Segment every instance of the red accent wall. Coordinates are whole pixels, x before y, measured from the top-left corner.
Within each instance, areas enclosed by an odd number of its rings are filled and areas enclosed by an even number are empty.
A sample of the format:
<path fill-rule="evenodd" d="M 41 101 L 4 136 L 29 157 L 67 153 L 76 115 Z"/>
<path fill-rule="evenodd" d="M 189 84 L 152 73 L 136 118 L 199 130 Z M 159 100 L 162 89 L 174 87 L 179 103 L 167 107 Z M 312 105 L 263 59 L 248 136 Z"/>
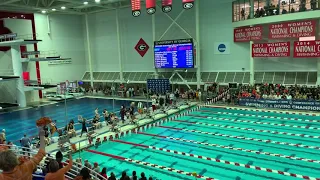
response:
<path fill-rule="evenodd" d="M 0 19 L 5 18 L 11 18 L 22 19 L 26 19 L 31 20 L 32 26 L 33 39 L 36 39 L 36 30 L 34 18 L 34 14 L 24 13 L 10 12 L 0 11 Z M 39 62 L 36 62 L 36 74 L 39 86 L 40 84 L 41 86 L 41 81 L 40 66 Z M 39 94 L 39 98 L 42 98 L 42 91 L 39 90 L 38 92 Z M 38 51 L 38 49 L 37 44 L 34 44 L 34 50 L 37 51 Z M 0 24 L 1 26 L 1 22 Z"/>

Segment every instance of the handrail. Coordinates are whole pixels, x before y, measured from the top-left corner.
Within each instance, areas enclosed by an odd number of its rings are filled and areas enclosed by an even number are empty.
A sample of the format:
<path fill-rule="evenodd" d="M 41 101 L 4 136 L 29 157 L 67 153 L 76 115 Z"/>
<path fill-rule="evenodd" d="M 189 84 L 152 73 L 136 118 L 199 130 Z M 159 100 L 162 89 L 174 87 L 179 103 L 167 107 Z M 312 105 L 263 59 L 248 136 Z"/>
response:
<path fill-rule="evenodd" d="M 23 157 L 31 158 L 35 155 L 37 154 L 36 149 L 29 148 L 13 145 L 9 145 L 1 144 L 1 146 L 5 146 L 7 147 L 11 150 L 15 152 L 18 156 Z M 75 161 L 73 161 L 73 163 L 72 167 L 69 171 L 69 172 L 65 174 L 65 177 L 72 179 L 74 179 L 67 174 L 70 174 L 75 177 L 76 176 L 78 175 L 81 170 L 83 166 L 82 164 Z M 50 154 L 47 154 L 37 167 L 43 168 L 45 165 L 45 164 L 49 162 L 49 158 L 52 159 L 55 157 Z M 107 180 L 106 178 L 105 178 L 101 175 L 93 170 L 88 168 L 92 177 L 93 178 Z M 22 148 L 28 150 L 26 151 L 22 150 Z M 67 162 L 63 162 L 64 164 L 68 164 Z"/>

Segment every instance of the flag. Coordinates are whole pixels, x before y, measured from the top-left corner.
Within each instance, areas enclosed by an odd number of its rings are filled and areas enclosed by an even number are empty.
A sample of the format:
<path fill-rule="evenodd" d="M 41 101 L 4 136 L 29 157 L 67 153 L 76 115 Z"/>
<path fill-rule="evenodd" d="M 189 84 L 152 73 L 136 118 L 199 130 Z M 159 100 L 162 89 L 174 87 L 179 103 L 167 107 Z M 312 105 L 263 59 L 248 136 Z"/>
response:
<path fill-rule="evenodd" d="M 140 10 L 141 8 L 140 0 L 131 0 L 132 10 L 132 14 L 135 18 L 136 17 L 140 16 L 141 12 Z"/>
<path fill-rule="evenodd" d="M 162 0 L 162 11 L 166 13 L 170 12 L 172 9 L 172 0 Z"/>
<path fill-rule="evenodd" d="M 191 9 L 194 5 L 194 0 L 182 0 L 184 10 L 185 9 Z"/>
<path fill-rule="evenodd" d="M 156 11 L 156 0 L 146 0 L 146 5 L 147 13 L 151 15 L 155 13 Z"/>

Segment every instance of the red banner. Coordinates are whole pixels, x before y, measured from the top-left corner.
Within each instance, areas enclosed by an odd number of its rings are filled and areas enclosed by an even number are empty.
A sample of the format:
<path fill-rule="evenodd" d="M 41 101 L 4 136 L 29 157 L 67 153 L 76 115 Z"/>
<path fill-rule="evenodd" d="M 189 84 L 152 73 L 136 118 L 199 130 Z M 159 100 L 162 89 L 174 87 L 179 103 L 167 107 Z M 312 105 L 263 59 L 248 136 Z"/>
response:
<path fill-rule="evenodd" d="M 307 37 L 314 36 L 315 36 L 316 30 L 316 21 L 314 20 L 306 20 L 308 21 L 292 22 L 277 24 L 273 24 L 269 25 L 269 39 L 289 38 Z"/>
<path fill-rule="evenodd" d="M 317 41 L 295 41 L 294 44 L 294 57 L 297 58 L 319 58 L 320 56 L 320 40 L 315 40 Z"/>
<path fill-rule="evenodd" d="M 234 42 L 243 42 L 257 40 L 261 40 L 262 38 L 262 30 L 263 30 L 262 26 L 257 26 L 255 27 L 247 27 L 234 29 Z"/>
<path fill-rule="evenodd" d="M 162 0 L 162 11 L 166 13 L 170 12 L 172 9 L 172 0 Z"/>
<path fill-rule="evenodd" d="M 191 9 L 194 5 L 194 0 L 182 0 L 184 10 L 185 9 Z"/>
<path fill-rule="evenodd" d="M 140 8 L 141 10 L 141 5 L 140 0 L 131 0 L 132 10 L 132 14 L 135 18 L 136 17 L 140 16 L 141 13 Z"/>
<path fill-rule="evenodd" d="M 289 57 L 290 55 L 290 42 L 277 42 L 273 43 L 265 43 L 253 44 L 252 47 L 252 57 Z"/>
<path fill-rule="evenodd" d="M 146 0 L 146 5 L 147 13 L 150 14 L 150 15 L 155 13 L 156 11 L 156 0 Z"/>

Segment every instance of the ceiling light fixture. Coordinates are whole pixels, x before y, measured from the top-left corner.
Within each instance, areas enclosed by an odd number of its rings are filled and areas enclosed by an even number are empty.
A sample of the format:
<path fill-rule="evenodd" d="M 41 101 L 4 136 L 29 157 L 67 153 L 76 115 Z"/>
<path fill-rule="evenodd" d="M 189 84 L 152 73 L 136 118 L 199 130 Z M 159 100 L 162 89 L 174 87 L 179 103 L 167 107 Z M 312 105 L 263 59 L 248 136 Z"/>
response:
<path fill-rule="evenodd" d="M 101 1 L 99 0 L 95 0 L 96 3 L 99 3 Z"/>
<path fill-rule="evenodd" d="M 63 10 L 67 8 L 64 6 L 62 6 L 61 9 L 63 9 Z"/>
<path fill-rule="evenodd" d="M 56 11 L 55 7 L 53 10 L 52 8 L 52 11 Z"/>
<path fill-rule="evenodd" d="M 82 3 L 85 5 L 87 5 L 89 3 L 86 1 Z"/>
<path fill-rule="evenodd" d="M 46 13 L 46 11 L 44 10 L 40 11 L 43 13 Z"/>

